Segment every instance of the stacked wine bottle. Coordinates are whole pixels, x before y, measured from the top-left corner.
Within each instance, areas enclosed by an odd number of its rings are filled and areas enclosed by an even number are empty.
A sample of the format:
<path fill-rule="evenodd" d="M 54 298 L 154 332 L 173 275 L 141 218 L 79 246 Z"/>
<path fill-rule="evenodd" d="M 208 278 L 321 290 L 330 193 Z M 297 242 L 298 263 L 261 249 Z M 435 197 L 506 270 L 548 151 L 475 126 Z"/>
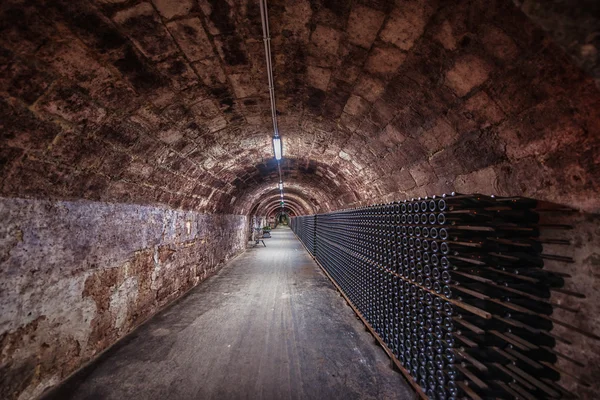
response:
<path fill-rule="evenodd" d="M 313 255 L 315 254 L 315 216 L 307 216 L 301 217 L 291 218 L 291 228 L 304 244 L 309 252 Z"/>
<path fill-rule="evenodd" d="M 397 360 L 423 395 L 431 399 L 484 398 L 512 398 L 535 399 L 570 397 L 570 393 L 559 384 L 560 370 L 553 365 L 561 354 L 553 349 L 557 340 L 564 340 L 551 332 L 554 324 L 560 324 L 589 337 L 599 338 L 551 317 L 554 307 L 568 308 L 552 302 L 551 292 L 578 295 L 562 289 L 566 275 L 544 269 L 544 260 L 571 262 L 570 258 L 543 253 L 544 229 L 561 230 L 568 226 L 541 223 L 540 216 L 546 213 L 569 211 L 528 199 L 454 194 L 293 218 L 292 229 L 344 293 L 349 301 Z"/>

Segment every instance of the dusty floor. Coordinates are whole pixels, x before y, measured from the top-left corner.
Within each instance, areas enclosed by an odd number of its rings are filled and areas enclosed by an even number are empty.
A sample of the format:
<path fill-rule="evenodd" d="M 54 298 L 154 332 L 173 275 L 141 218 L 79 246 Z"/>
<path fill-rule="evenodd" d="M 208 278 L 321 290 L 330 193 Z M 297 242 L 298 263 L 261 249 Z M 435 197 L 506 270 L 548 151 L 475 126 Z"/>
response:
<path fill-rule="evenodd" d="M 153 318 L 103 355 L 99 360 L 81 371 L 46 397 L 54 399 L 338 399 L 413 399 L 415 395 L 401 376 L 390 368 L 388 359 L 377 346 L 350 309 L 289 229 L 280 228 L 273 231 L 272 238 L 266 240 L 267 247 L 252 248 L 223 268 L 219 274 L 200 285 L 179 301 Z"/>

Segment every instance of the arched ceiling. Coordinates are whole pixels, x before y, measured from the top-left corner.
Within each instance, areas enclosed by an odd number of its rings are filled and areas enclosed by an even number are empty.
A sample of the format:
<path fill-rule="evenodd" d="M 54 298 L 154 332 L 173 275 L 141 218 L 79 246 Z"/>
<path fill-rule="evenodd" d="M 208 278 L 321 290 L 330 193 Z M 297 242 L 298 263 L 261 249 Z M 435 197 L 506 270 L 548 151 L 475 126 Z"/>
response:
<path fill-rule="evenodd" d="M 293 217 L 297 215 L 293 210 L 287 207 L 286 207 L 282 210 L 280 209 L 274 210 L 267 216 L 272 217 L 277 217 L 283 213 L 283 214 L 287 214 L 289 217 Z"/>
<path fill-rule="evenodd" d="M 285 192 L 284 203 L 293 205 L 300 214 L 314 214 L 317 210 L 315 206 L 305 199 L 303 195 L 293 190 L 288 190 Z M 261 201 L 257 205 L 256 214 L 261 215 L 266 215 L 265 210 L 269 204 L 275 204 L 280 205 L 281 201 L 279 190 L 275 189 L 269 194 L 260 197 Z"/>
<path fill-rule="evenodd" d="M 483 1 L 273 0 L 269 2 L 278 119 L 284 147 L 283 177 L 296 213 L 315 212 L 372 202 L 457 191 L 536 196 L 596 211 L 600 206 L 595 192 L 600 185 L 597 169 L 600 117 L 600 94 L 594 82 L 510 0 Z M 271 149 L 272 131 L 258 2 L 246 0 L 98 0 L 94 1 L 44 0 L 35 1 L 7 0 L 0 5 L 0 46 L 1 194 L 5 196 L 68 198 L 152 204 L 210 212 L 245 214 L 267 208 L 279 178 Z"/>
<path fill-rule="evenodd" d="M 309 160 L 297 159 L 287 155 L 280 163 L 286 195 L 289 187 L 296 193 L 317 206 L 334 202 L 338 198 L 346 194 L 350 188 L 348 181 L 353 182 L 352 178 L 347 173 L 345 178 L 343 172 L 337 170 L 333 167 Z M 247 206 L 254 203 L 259 198 L 277 187 L 279 182 L 279 174 L 277 168 L 277 163 L 274 158 L 270 158 L 264 163 L 256 166 L 241 180 L 235 181 L 237 192 L 241 195 L 232 203 L 236 212 L 244 213 L 248 210 Z"/>
<path fill-rule="evenodd" d="M 279 195 L 262 199 L 260 203 L 257 203 L 255 208 L 250 213 L 251 215 L 268 216 L 275 209 L 281 209 L 281 200 Z M 311 214 L 315 212 L 313 208 L 309 205 L 300 197 L 292 195 L 287 197 L 284 202 L 284 206 L 294 210 L 295 215 Z"/>
<path fill-rule="evenodd" d="M 266 207 L 264 216 L 265 215 L 270 217 L 275 215 L 279 212 L 281 212 L 282 208 L 277 204 L 273 204 L 267 208 Z M 306 213 L 300 212 L 299 211 L 293 204 L 292 204 L 288 204 L 282 209 L 291 211 L 291 212 L 293 216 L 298 215 L 302 215 Z"/>

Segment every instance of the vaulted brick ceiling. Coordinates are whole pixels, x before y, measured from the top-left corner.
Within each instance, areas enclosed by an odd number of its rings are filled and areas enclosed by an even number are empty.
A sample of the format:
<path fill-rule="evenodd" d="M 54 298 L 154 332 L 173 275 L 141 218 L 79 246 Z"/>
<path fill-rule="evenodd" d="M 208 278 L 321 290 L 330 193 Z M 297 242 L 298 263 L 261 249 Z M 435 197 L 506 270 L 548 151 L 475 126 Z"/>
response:
<path fill-rule="evenodd" d="M 600 97 L 596 84 L 511 1 L 269 0 L 277 112 L 284 145 L 283 174 L 293 213 L 308 213 L 380 201 L 460 191 L 535 196 L 594 210 L 600 210 L 598 160 Z M 152 204 L 211 212 L 246 214 L 254 210 L 272 211 L 278 177 L 270 140 L 272 130 L 258 1 L 159 0 L 33 1 L 5 0 L 0 7 L 0 65 L 1 193 L 6 196 L 68 198 Z"/>

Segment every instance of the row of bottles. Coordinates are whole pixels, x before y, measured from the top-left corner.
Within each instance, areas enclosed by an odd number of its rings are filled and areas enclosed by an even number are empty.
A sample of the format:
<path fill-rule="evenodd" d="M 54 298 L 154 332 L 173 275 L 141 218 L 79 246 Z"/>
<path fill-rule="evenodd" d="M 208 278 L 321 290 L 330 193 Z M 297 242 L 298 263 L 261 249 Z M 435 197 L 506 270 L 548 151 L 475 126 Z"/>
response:
<path fill-rule="evenodd" d="M 567 226 L 546 223 L 545 215 L 569 210 L 528 199 L 452 194 L 437 197 L 379 205 L 316 215 L 292 218 L 292 228 L 311 253 L 343 291 L 349 300 L 401 364 L 405 371 L 430 399 L 485 398 L 518 398 L 533 399 L 569 397 L 570 393 L 559 384 L 560 370 L 554 366 L 559 357 L 566 357 L 553 349 L 557 340 L 565 340 L 552 333 L 553 324 L 561 324 L 593 339 L 600 339 L 594 334 L 580 330 L 552 317 L 553 311 L 557 306 L 569 311 L 569 307 L 553 302 L 552 292 L 581 296 L 562 288 L 568 276 L 544 268 L 547 261 L 572 262 L 569 258 L 544 252 L 544 230 L 566 230 Z M 552 243 L 565 244 L 569 242 L 552 239 Z"/>

